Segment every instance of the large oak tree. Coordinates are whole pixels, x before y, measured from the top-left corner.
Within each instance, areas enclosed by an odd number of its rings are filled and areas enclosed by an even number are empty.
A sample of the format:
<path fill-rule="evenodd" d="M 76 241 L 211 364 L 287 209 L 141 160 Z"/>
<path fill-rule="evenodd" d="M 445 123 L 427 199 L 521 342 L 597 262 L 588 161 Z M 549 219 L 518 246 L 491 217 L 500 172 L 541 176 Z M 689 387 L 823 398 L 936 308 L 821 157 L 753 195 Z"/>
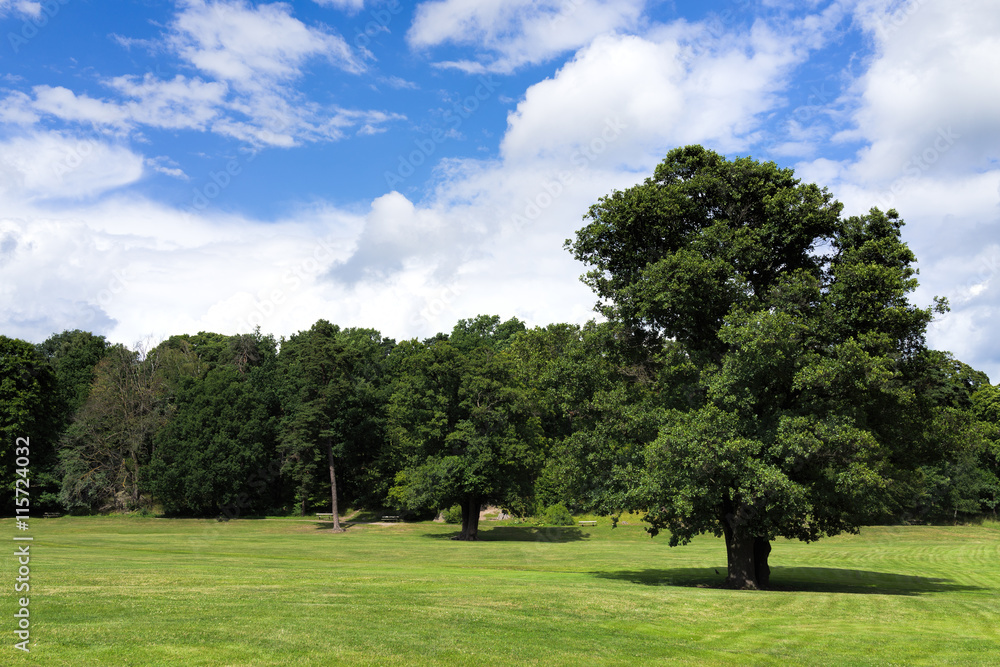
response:
<path fill-rule="evenodd" d="M 614 497 L 626 509 L 645 509 L 652 533 L 669 529 L 672 544 L 684 543 L 703 531 L 725 536 L 728 561 L 727 585 L 743 589 L 768 585 L 770 542 L 778 536 L 808 540 L 852 530 L 889 510 L 895 476 L 910 465 L 933 456 L 906 372 L 924 348 L 924 332 L 933 310 L 913 307 L 906 297 L 916 286 L 914 256 L 899 236 L 902 223 L 894 211 L 842 218 L 840 205 L 825 189 L 798 181 L 791 170 L 745 158 L 731 160 L 696 145 L 671 151 L 646 182 L 603 198 L 589 210 L 588 223 L 567 246 L 578 259 L 594 267 L 584 278 L 600 298 L 598 309 L 610 319 L 624 325 L 651 356 L 661 358 L 666 376 L 693 377 L 684 395 L 696 397 L 687 407 L 667 409 L 657 438 L 634 450 L 636 454 L 606 476 L 617 490 L 625 467 L 633 483 Z M 664 395 L 677 394 L 677 388 L 662 387 Z"/>

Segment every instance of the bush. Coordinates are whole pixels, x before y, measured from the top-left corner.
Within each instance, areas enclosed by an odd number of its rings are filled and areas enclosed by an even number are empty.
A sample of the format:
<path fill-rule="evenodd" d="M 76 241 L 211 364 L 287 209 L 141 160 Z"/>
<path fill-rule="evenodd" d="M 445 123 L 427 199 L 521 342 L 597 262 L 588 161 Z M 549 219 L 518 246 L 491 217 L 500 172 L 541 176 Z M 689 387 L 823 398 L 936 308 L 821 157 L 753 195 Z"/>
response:
<path fill-rule="evenodd" d="M 457 504 L 443 511 L 443 516 L 445 523 L 458 524 L 462 523 L 462 511 L 460 505 Z"/>
<path fill-rule="evenodd" d="M 544 524 L 555 526 L 568 526 L 575 525 L 574 519 L 564 504 L 558 503 L 547 507 L 542 517 Z"/>

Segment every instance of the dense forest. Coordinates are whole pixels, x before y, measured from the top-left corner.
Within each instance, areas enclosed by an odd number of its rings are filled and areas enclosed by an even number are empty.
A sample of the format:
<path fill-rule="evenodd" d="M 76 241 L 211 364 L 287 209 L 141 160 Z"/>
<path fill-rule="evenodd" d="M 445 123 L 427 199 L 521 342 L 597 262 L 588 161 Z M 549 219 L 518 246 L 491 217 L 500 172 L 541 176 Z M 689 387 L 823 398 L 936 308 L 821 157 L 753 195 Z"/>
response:
<path fill-rule="evenodd" d="M 206 332 L 171 337 L 150 349 L 131 349 L 82 330 L 64 331 L 39 344 L 0 336 L 0 445 L 3 449 L 5 512 L 14 511 L 14 440 L 30 436 L 33 510 L 81 513 L 152 511 L 174 516 L 240 516 L 352 508 L 394 508 L 417 517 L 460 506 L 463 539 L 475 539 L 480 506 L 493 503 L 523 517 L 560 503 L 577 512 L 644 511 L 651 531 L 668 530 L 675 544 L 703 531 L 726 535 L 732 561 L 753 548 L 765 571 L 742 573 L 766 584 L 766 551 L 775 535 L 811 540 L 872 522 L 961 521 L 996 512 L 1000 496 L 1000 391 L 984 374 L 923 342 L 926 326 L 947 304 L 918 309 L 906 299 L 916 286 L 914 258 L 901 239 L 902 222 L 893 210 L 844 219 L 830 194 L 769 163 L 725 159 L 698 146 L 674 150 L 645 183 L 600 199 L 567 249 L 592 269 L 583 279 L 596 291 L 603 321 L 529 328 L 519 320 L 479 314 L 429 339 L 397 342 L 372 329 L 344 328 L 323 319 L 284 340 L 259 332 L 232 336 Z"/>

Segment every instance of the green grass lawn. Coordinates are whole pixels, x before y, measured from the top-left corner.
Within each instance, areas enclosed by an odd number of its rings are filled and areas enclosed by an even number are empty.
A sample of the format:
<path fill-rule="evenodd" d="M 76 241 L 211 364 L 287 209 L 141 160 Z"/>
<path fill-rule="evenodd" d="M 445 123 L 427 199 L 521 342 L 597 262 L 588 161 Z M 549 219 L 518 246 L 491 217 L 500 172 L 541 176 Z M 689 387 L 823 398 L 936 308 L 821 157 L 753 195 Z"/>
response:
<path fill-rule="evenodd" d="M 427 523 L 386 526 L 355 525 L 342 534 L 331 534 L 324 523 L 287 519 L 216 521 L 93 517 L 31 520 L 31 654 L 13 649 L 16 561 L 10 554 L 3 559 L 2 614 L 5 619 L 0 665 L 143 665 L 644 664 L 654 662 L 713 664 L 1000 664 L 1000 526 L 865 528 L 859 536 L 840 536 L 812 544 L 778 541 L 771 555 L 773 590 L 745 592 L 716 588 L 725 570 L 724 543 L 708 536 L 672 550 L 663 536 L 651 540 L 639 525 L 560 528 L 484 525 L 479 543 L 453 542 L 454 526 Z M 8 540 L 17 533 L 12 519 L 0 520 Z"/>

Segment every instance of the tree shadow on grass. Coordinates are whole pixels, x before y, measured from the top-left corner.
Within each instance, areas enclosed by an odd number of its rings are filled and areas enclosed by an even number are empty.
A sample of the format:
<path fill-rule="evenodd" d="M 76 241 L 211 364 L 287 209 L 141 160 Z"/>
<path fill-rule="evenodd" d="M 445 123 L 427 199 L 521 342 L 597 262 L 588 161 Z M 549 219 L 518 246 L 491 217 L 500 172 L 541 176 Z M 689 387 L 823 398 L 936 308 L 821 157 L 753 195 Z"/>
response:
<path fill-rule="evenodd" d="M 980 587 L 957 584 L 947 579 L 848 569 L 809 567 L 772 567 L 771 572 L 771 584 L 767 590 L 782 592 L 812 592 L 858 594 L 903 595 L 917 595 L 931 593 L 986 590 Z M 649 586 L 668 586 L 724 589 L 725 567 L 717 568 L 701 568 L 651 569 L 635 571 L 593 572 L 597 578 L 619 580 Z"/>
<path fill-rule="evenodd" d="M 549 542 L 556 543 L 563 543 L 581 541 L 589 538 L 591 534 L 583 532 L 579 527 L 543 527 L 521 526 L 498 526 L 478 531 L 477 541 L 487 542 L 494 541 Z M 423 536 L 434 539 L 452 539 L 461 533 L 457 530 L 452 533 L 427 533 Z"/>

